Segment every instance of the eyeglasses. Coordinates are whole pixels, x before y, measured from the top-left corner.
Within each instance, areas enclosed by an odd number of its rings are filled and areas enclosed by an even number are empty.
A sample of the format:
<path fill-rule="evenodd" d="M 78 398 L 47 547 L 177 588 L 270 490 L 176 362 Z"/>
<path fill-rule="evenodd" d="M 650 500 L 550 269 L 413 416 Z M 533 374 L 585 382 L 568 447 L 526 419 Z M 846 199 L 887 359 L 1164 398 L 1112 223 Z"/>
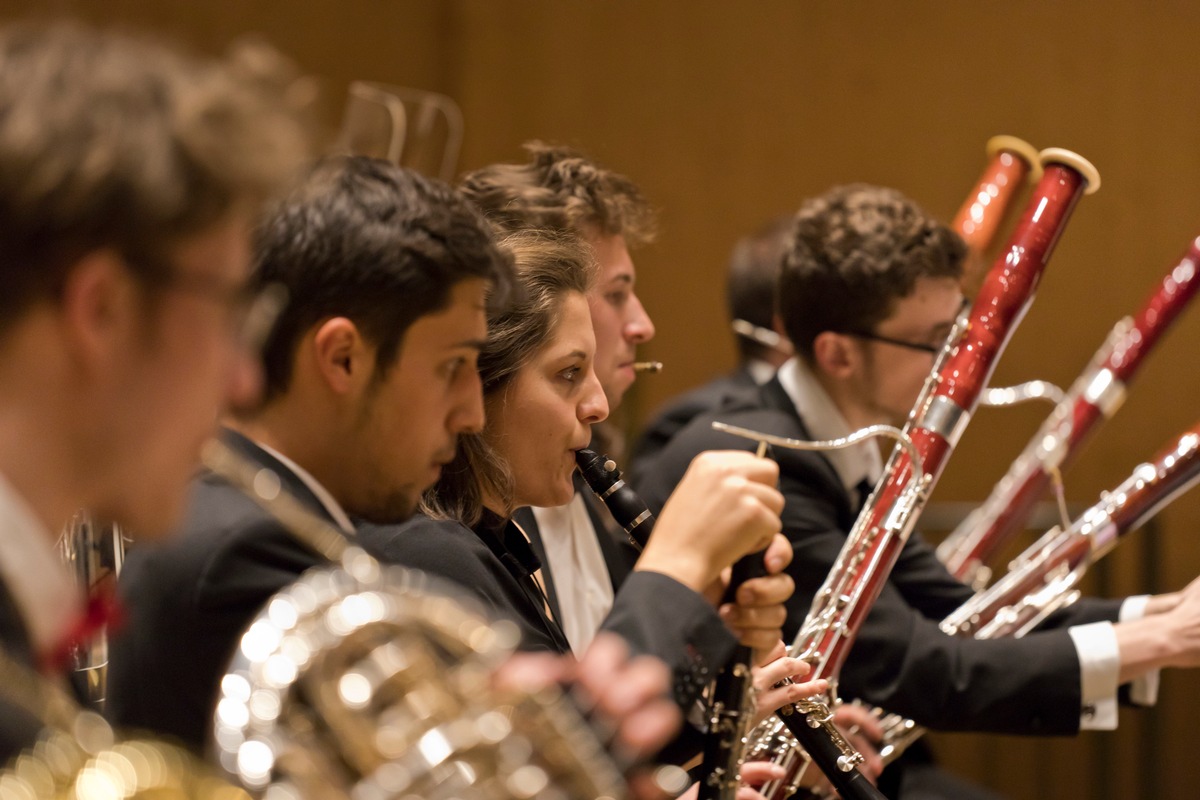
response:
<path fill-rule="evenodd" d="M 212 277 L 161 270 L 141 277 L 158 291 L 174 291 L 201 297 L 220 305 L 228 314 L 230 328 L 240 346 L 248 353 L 257 356 L 261 353 L 276 321 L 287 304 L 288 296 L 286 288 L 280 284 L 269 284 L 260 287 L 247 284 L 227 285 Z"/>
<path fill-rule="evenodd" d="M 881 342 L 929 354 L 936 355 L 941 352 L 942 347 L 921 343 L 902 340 L 893 338 L 870 332 L 856 331 L 845 331 L 843 334 L 866 340 Z"/>

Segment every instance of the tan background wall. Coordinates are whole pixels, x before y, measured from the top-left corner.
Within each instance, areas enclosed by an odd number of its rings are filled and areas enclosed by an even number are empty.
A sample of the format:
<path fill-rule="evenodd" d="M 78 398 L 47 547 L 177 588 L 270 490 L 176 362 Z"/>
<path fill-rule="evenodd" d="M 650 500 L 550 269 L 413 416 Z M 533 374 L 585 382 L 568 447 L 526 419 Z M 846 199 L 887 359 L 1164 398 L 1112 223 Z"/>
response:
<path fill-rule="evenodd" d="M 1196 128 L 1200 75 L 1194 44 L 1200 7 L 1187 2 L 845 2 L 782 0 L 752 2 L 416 0 L 207 0 L 187 3 L 158 0 L 0 1 L 0 19 L 49 10 L 161 30 L 204 50 L 218 50 L 239 33 L 259 32 L 327 82 L 330 118 L 337 115 L 348 80 L 369 79 L 443 91 L 459 100 L 467 119 L 462 168 L 519 157 L 519 143 L 535 137 L 574 143 L 638 180 L 663 213 L 660 242 L 637 254 L 642 296 L 658 323 L 660 335 L 645 351 L 668 364 L 665 374 L 645 380 L 630 400 L 626 422 L 633 427 L 668 396 L 729 368 L 733 360 L 721 299 L 725 255 L 736 237 L 834 183 L 862 180 L 897 186 L 946 218 L 953 214 L 983 167 L 983 144 L 992 133 L 1015 133 L 1040 146 L 1069 146 L 1093 160 L 1103 174 L 1103 189 L 1081 203 L 1049 269 L 1036 304 L 998 369 L 998 383 L 1038 377 L 1069 384 L 1119 316 L 1132 311 L 1200 228 L 1200 143 Z M 1194 672 L 1165 675 L 1160 705 L 1153 713 L 1126 713 L 1119 733 L 1052 742 L 980 737 L 938 737 L 946 761 L 1015 797 L 1194 797 L 1200 771 L 1191 749 L 1194 708 L 1200 707 L 1200 681 Z M 1180 323 L 1149 365 L 1118 419 L 1104 429 L 1069 476 L 1068 499 L 1085 504 L 1195 420 L 1200 381 L 1194 358 L 1200 327 L 1199 310 Z M 1155 581 L 1174 589 L 1200 571 L 1199 495 L 1181 500 L 1163 514 L 1150 562 L 1145 540 L 1130 543 L 1104 578 L 1110 591 L 1128 593 Z M 936 493 L 939 500 L 980 499 L 1037 426 L 1044 407 L 980 412 Z"/>

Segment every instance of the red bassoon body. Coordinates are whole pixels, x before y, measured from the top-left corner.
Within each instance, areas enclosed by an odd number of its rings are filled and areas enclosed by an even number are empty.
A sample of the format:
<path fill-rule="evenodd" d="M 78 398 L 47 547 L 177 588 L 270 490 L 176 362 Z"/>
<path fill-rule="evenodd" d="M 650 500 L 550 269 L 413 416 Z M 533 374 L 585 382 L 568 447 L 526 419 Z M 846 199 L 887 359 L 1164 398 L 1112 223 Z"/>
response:
<path fill-rule="evenodd" d="M 850 533 L 793 644 L 792 653 L 814 665 L 810 678 L 826 678 L 833 687 L 864 619 L 878 597 L 952 451 L 959 440 L 1009 338 L 1029 306 L 1046 265 L 1080 196 L 1098 189 L 1099 175 L 1089 162 L 1068 150 L 1050 149 L 1040 155 L 1044 171 L 1006 247 L 997 258 L 969 312 L 962 317 L 940 355 L 904 429 L 915 450 L 897 446 Z M 805 765 L 792 749 L 775 748 L 775 760 L 787 769 L 787 777 L 763 787 L 763 793 L 772 800 L 781 800 L 790 793 Z M 778 729 L 763 728 L 749 748 L 759 754 L 770 748 L 760 740 L 778 740 Z"/>
<path fill-rule="evenodd" d="M 1144 360 L 1200 288 L 1200 239 L 1194 240 L 1178 263 L 1172 266 L 1136 315 L 1120 320 L 1098 352 L 985 501 L 942 542 L 937 553 L 952 574 L 967 583 L 979 586 L 987 582 L 986 564 L 997 551 L 1021 530 L 1034 505 L 1045 495 L 1056 473 L 1069 466 L 1100 423 L 1114 415 L 1124 401 L 1127 386 L 1136 376 Z"/>
<path fill-rule="evenodd" d="M 982 258 L 986 254 L 1018 192 L 1029 178 L 1035 181 L 1041 178 L 1041 165 L 1037 149 L 1023 140 L 1013 136 L 999 135 L 991 138 L 987 143 L 988 161 L 974 189 L 968 196 L 951 223 L 952 229 L 962 237 L 974 259 L 982 267 Z"/>
<path fill-rule="evenodd" d="M 1009 242 L 996 261 L 970 311 L 957 342 L 949 343 L 905 429 L 921 457 L 920 474 L 914 474 L 914 463 L 905 449 L 897 447 L 885 468 L 884 473 L 860 515 L 832 572 L 816 598 L 797 640 L 795 649 L 815 663 L 812 677 L 836 679 L 858 631 L 879 594 L 949 456 L 961 436 L 1007 342 L 1029 306 L 1049 258 L 1080 196 L 1097 188 L 1100 177 L 1090 163 L 1070 151 L 1053 149 L 1042 152 L 1043 173 Z"/>
<path fill-rule="evenodd" d="M 949 635 L 985 639 L 1024 636 L 1052 614 L 1076 601 L 1080 595 L 1077 587 L 1091 565 L 1111 551 L 1126 533 L 1136 530 L 1177 497 L 1200 483 L 1200 422 L 1161 450 L 1151 462 L 1140 464 L 1124 482 L 1111 491 L 1064 530 L 1058 526 L 1049 531 L 1013 561 L 1009 572 L 991 588 L 980 592 L 944 620 L 940 627 Z M 879 721 L 884 731 L 879 752 L 885 764 L 890 763 L 925 733 L 923 728 L 897 714 L 884 714 Z"/>

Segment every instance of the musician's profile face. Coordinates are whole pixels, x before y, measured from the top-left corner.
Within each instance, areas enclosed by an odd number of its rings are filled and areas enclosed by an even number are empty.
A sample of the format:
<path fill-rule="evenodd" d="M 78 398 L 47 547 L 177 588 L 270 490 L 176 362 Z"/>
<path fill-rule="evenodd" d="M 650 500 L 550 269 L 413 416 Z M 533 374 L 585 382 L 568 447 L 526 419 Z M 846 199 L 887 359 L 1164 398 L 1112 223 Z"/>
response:
<path fill-rule="evenodd" d="M 444 465 L 453 460 L 460 434 L 480 431 L 484 423 L 482 389 L 476 363 L 487 334 L 485 298 L 488 286 L 484 279 L 462 280 L 451 288 L 446 307 L 417 318 L 405 332 L 395 361 L 384 371 L 377 366 L 352 415 L 353 426 L 341 441 L 346 455 L 338 475 L 323 482 L 336 488 L 348 512 L 377 523 L 399 522 L 413 513 L 421 493 L 437 481 Z M 366 361 L 374 363 L 374 350 Z"/>
<path fill-rule="evenodd" d="M 597 280 L 588 297 L 595 338 L 595 370 L 611 407 L 618 408 L 625 392 L 632 386 L 636 376 L 633 365 L 637 359 L 637 346 L 654 338 L 655 328 L 635 291 L 635 268 L 623 236 L 594 234 L 588 238 L 599 268 Z"/>
<path fill-rule="evenodd" d="M 559 321 L 547 344 L 519 369 L 508 383 L 485 397 L 487 421 L 483 437 L 508 465 L 513 477 L 516 506 L 552 507 L 567 504 L 574 494 L 572 475 L 576 465 L 575 451 L 590 445 L 591 425 L 608 417 L 608 402 L 592 364 L 596 348 L 587 301 L 582 294 L 571 293 L 562 298 Z"/>
<path fill-rule="evenodd" d="M 250 220 L 239 217 L 216 224 L 171 248 L 162 267 L 165 276 L 137 289 L 140 319 L 118 329 L 127 332 L 105 369 L 111 405 L 97 401 L 97 417 L 106 420 L 103 434 L 95 437 L 97 470 L 108 476 L 112 489 L 92 509 L 97 515 L 123 523 L 141 537 L 161 534 L 176 524 L 183 511 L 187 487 L 197 467 L 201 446 L 216 430 L 218 416 L 227 406 L 252 404 L 261 388 L 260 367 L 241 336 L 245 291 L 250 261 L 249 236 Z"/>
<path fill-rule="evenodd" d="M 863 355 L 857 388 L 865 411 L 878 422 L 900 426 L 904 423 L 934 363 L 935 354 L 897 343 L 907 343 L 941 349 L 952 327 L 963 298 L 958 282 L 951 278 L 919 278 L 911 293 L 895 302 L 891 314 L 870 332 L 895 341 L 889 342 L 870 339 L 857 339 L 856 343 Z"/>

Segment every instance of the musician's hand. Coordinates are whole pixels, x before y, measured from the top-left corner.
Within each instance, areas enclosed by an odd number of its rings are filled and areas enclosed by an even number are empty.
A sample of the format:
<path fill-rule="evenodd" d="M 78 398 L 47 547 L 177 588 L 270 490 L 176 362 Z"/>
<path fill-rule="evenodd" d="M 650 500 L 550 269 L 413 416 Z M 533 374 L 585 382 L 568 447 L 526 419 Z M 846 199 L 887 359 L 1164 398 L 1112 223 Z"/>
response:
<path fill-rule="evenodd" d="M 767 548 L 781 528 L 779 514 L 783 507 L 783 497 L 775 487 L 779 469 L 775 462 L 740 451 L 708 451 L 695 458 L 656 521 L 654 533 L 634 569 L 663 573 L 698 592 L 703 592 L 717 580 L 722 570 L 744 555 Z"/>
<path fill-rule="evenodd" d="M 1147 617 L 1114 624 L 1120 658 L 1119 682 L 1124 683 L 1135 679 L 1153 670 L 1165 667 L 1200 667 L 1200 577 L 1180 591 L 1160 598 L 1173 598 L 1174 602 L 1167 609 L 1147 607 Z"/>
<path fill-rule="evenodd" d="M 782 571 L 791 561 L 793 553 L 790 542 L 781 534 L 776 534 L 766 552 L 764 560 L 768 575 L 748 580 L 739 587 L 734 603 L 723 604 L 719 609 L 720 616 L 737 636 L 741 644 L 755 649 L 759 656 L 772 650 L 782 637 L 782 627 L 787 617 L 786 601 L 791 597 L 795 586 L 792 578 Z M 723 596 L 729 579 L 729 571 L 725 570 L 721 579 L 713 588 L 718 599 Z"/>
<path fill-rule="evenodd" d="M 804 698 L 827 691 L 828 683 L 824 680 L 819 680 L 804 682 L 804 678 L 812 671 L 810 665 L 798 659 L 787 657 L 783 642 L 778 642 L 777 647 L 768 652 L 767 660 L 752 669 L 756 706 L 753 724 L 757 725 L 785 704 L 794 703 Z M 779 682 L 791 678 L 793 683 L 778 686 Z"/>
<path fill-rule="evenodd" d="M 866 707 L 853 703 L 842 703 L 834 712 L 834 723 L 855 748 L 864 758 L 864 762 L 859 769 L 872 783 L 876 783 L 884 766 L 879 753 L 879 746 L 883 737 L 883 730 L 878 720 Z"/>
<path fill-rule="evenodd" d="M 745 762 L 741 767 L 740 778 L 740 785 L 737 791 L 737 800 L 767 800 L 757 789 L 769 781 L 783 779 L 786 774 L 783 768 L 766 761 Z M 699 783 L 693 785 L 685 792 L 679 796 L 679 800 L 696 800 L 698 796 Z"/>
<path fill-rule="evenodd" d="M 568 690 L 604 742 L 619 760 L 630 762 L 646 758 L 661 749 L 680 729 L 682 718 L 678 707 L 671 697 L 671 673 L 663 662 L 648 656 L 629 657 L 627 645 L 616 634 L 600 633 L 579 662 L 570 657 L 543 653 L 516 654 L 497 670 L 494 681 L 501 689 L 533 691 L 556 682 Z"/>

